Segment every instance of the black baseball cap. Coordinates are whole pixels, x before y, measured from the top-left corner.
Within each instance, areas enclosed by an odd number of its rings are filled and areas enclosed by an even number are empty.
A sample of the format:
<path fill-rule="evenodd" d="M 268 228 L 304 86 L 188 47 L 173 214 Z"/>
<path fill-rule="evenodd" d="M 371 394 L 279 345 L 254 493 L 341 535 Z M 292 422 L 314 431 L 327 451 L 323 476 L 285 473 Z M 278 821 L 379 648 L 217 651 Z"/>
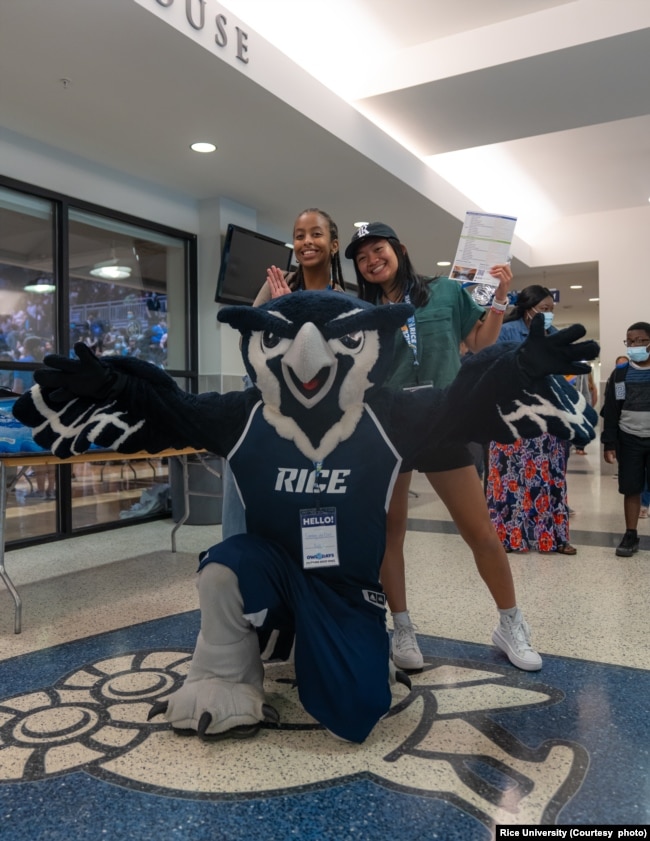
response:
<path fill-rule="evenodd" d="M 359 245 L 363 240 L 368 238 L 393 239 L 399 240 L 394 230 L 389 226 L 384 223 L 378 222 L 371 222 L 360 225 L 355 232 L 350 242 L 345 250 L 345 257 L 348 259 L 353 259 Z"/>

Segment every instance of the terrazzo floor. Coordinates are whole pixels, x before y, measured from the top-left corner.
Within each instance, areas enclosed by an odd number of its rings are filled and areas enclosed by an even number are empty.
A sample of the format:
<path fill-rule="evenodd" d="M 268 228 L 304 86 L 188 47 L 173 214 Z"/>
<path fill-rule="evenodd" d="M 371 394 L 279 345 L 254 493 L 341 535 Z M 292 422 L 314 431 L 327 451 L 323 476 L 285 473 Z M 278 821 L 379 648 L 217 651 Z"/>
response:
<path fill-rule="evenodd" d="M 650 520 L 640 521 L 641 551 L 629 560 L 613 555 L 622 532 L 622 506 L 611 471 L 602 473 L 597 446 L 584 457 L 571 456 L 568 479 L 575 555 L 509 555 L 521 605 L 533 630 L 533 642 L 545 659 L 540 673 L 519 672 L 489 643 L 497 613 L 465 547 L 427 483 L 416 478 L 407 541 L 409 604 L 426 662 L 410 693 L 398 687 L 391 712 L 361 747 L 333 740 L 301 710 L 287 665 L 267 666 L 267 691 L 281 715 L 281 726 L 264 728 L 252 741 L 209 743 L 172 734 L 163 719 L 145 720 L 152 701 L 182 682 L 199 625 L 194 577 L 198 552 L 220 538 L 220 526 L 183 526 L 177 534 L 177 553 L 171 553 L 171 522 L 161 521 L 6 553 L 6 565 L 24 603 L 22 634 L 13 634 L 13 601 L 0 587 L 0 839 L 90 841 L 102 838 L 208 840 L 268 839 L 470 841 L 500 837 L 505 827 L 647 827 L 650 818 L 648 709 L 650 660 L 646 618 L 650 592 Z"/>

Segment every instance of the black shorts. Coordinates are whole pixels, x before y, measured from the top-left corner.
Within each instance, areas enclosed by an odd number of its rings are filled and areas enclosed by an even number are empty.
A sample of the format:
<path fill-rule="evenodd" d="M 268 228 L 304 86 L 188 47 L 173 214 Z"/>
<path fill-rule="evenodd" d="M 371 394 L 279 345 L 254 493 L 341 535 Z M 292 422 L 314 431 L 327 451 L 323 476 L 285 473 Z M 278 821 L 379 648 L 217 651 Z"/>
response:
<path fill-rule="evenodd" d="M 618 487 L 619 493 L 628 496 L 640 494 L 650 480 L 650 437 L 639 437 L 619 430 L 617 449 L 618 471 Z"/>
<path fill-rule="evenodd" d="M 418 471 L 424 473 L 434 473 L 447 471 L 475 465 L 476 461 L 475 456 L 466 445 L 455 444 L 453 445 L 447 444 L 439 448 L 434 452 L 428 455 L 425 464 L 418 460 L 417 467 Z M 408 472 L 413 468 L 406 466 L 400 472 Z"/>

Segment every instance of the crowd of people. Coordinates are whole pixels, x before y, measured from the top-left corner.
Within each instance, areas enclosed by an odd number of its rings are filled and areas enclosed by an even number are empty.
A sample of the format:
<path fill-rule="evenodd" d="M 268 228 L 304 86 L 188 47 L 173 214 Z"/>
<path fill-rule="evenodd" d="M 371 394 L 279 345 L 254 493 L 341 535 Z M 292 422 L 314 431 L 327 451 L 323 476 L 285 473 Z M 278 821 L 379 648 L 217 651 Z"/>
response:
<path fill-rule="evenodd" d="M 153 297 L 149 293 L 141 299 L 134 299 L 134 310 L 127 309 L 125 317 L 113 324 L 101 317 L 100 311 L 88 308 L 84 316 L 70 323 L 70 347 L 79 342 L 86 344 L 99 356 L 129 356 L 142 359 L 162 368 L 166 368 L 168 331 L 166 310 L 160 296 Z M 0 387 L 21 393 L 31 386 L 33 379 L 30 371 L 23 369 L 11 370 L 11 362 L 41 362 L 43 357 L 55 349 L 54 330 L 51 315 L 53 308 L 36 301 L 12 314 L 0 315 Z M 137 316 L 140 311 L 147 313 L 142 317 Z M 145 301 L 146 307 L 135 305 Z"/>
<path fill-rule="evenodd" d="M 71 324 L 71 346 L 80 341 L 88 345 L 100 356 L 128 356 L 142 359 L 162 368 L 166 367 L 168 331 L 166 316 L 147 310 L 147 317 L 145 321 L 137 317 L 133 310 L 128 310 L 124 321 L 119 324 L 110 324 L 101 319 L 96 311 L 89 312 L 87 319 Z"/>

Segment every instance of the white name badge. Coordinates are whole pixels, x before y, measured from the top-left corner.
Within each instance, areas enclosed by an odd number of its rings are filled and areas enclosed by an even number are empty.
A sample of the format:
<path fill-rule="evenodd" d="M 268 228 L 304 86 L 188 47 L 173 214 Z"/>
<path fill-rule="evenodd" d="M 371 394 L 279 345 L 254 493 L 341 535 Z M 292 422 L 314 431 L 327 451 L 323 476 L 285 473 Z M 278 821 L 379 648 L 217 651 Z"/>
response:
<path fill-rule="evenodd" d="M 337 541 L 336 514 L 336 507 L 313 509 L 301 509 L 299 513 L 302 541 L 303 569 L 314 569 L 335 566 L 339 566 L 339 559 Z"/>

